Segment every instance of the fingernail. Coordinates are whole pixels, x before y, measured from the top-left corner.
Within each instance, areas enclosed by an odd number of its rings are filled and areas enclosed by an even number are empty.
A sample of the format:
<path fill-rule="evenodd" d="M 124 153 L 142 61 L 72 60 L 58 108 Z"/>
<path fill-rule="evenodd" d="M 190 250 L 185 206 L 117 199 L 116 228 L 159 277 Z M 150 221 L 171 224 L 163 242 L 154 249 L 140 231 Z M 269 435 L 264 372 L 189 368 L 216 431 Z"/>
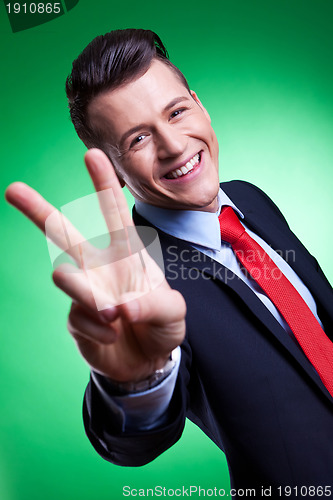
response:
<path fill-rule="evenodd" d="M 117 309 L 115 308 L 117 307 L 108 304 L 104 306 L 103 310 L 100 311 L 100 315 L 102 319 L 103 320 L 108 323 L 112 321 L 115 318 Z"/>

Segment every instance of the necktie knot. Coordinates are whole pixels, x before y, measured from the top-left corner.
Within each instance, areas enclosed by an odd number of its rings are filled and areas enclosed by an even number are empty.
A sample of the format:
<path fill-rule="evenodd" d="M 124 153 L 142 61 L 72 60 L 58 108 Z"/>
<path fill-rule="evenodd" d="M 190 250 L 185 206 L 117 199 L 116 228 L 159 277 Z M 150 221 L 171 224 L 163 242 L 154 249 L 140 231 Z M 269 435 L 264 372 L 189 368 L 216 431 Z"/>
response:
<path fill-rule="evenodd" d="M 231 244 L 231 245 L 235 244 L 245 231 L 244 227 L 243 227 L 233 209 L 229 206 L 224 206 L 219 216 L 220 229 L 221 233 L 221 239 Z"/>

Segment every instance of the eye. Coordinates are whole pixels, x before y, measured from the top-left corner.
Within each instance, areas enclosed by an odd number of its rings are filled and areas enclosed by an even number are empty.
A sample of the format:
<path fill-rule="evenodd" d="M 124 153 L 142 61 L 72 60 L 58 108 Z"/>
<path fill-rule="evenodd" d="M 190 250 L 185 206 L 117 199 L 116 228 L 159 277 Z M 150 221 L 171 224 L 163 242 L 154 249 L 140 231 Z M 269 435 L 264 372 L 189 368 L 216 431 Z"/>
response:
<path fill-rule="evenodd" d="M 134 139 L 133 140 L 130 145 L 130 147 L 132 147 L 136 145 L 142 141 L 146 136 L 147 135 L 141 134 Z"/>
<path fill-rule="evenodd" d="M 180 115 L 185 111 L 185 108 L 180 108 L 182 109 L 178 109 L 171 113 L 170 118 L 171 119 Z"/>

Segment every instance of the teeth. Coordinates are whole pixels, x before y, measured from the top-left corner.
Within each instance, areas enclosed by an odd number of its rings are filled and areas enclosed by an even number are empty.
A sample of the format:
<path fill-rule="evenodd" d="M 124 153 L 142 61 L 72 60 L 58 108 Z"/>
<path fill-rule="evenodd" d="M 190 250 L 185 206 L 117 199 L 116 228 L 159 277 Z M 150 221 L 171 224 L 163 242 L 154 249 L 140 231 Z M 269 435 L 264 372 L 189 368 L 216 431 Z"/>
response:
<path fill-rule="evenodd" d="M 194 166 L 198 164 L 200 160 L 200 158 L 199 154 L 196 154 L 195 156 L 184 165 L 181 167 L 176 169 L 169 173 L 166 177 L 170 179 L 175 178 L 181 177 L 181 176 L 185 175 L 192 170 Z"/>

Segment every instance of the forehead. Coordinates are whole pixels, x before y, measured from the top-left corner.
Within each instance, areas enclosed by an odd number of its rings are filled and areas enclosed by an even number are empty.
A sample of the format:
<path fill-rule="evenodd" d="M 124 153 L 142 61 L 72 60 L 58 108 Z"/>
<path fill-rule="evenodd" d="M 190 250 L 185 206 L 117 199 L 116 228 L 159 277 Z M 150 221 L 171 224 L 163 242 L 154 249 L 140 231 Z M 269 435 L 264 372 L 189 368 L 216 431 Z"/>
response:
<path fill-rule="evenodd" d="M 152 64 L 144 74 L 135 80 L 113 90 L 98 95 L 90 104 L 88 111 L 90 122 L 93 127 L 95 126 L 101 130 L 106 130 L 114 136 L 124 133 L 125 129 L 133 127 L 142 122 L 148 122 L 155 119 L 175 98 L 182 97 L 189 97 L 188 91 L 179 77 L 169 66 L 158 60 L 153 60 Z"/>

